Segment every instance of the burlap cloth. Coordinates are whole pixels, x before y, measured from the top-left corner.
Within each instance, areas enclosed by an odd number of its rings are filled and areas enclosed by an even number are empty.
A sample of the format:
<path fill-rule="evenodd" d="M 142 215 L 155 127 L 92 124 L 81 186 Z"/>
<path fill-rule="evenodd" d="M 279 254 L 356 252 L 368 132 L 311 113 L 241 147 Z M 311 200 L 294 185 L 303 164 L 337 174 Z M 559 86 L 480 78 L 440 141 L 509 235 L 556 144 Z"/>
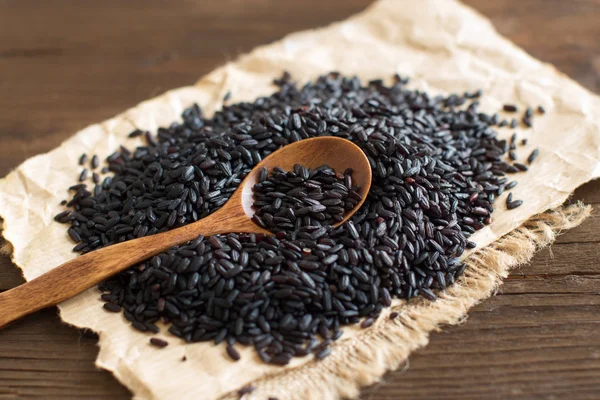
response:
<path fill-rule="evenodd" d="M 550 243 L 559 231 L 576 225 L 590 212 L 585 206 L 558 208 L 576 187 L 597 176 L 600 153 L 600 100 L 549 65 L 539 62 L 497 34 L 487 19 L 453 0 L 382 0 L 357 16 L 322 29 L 293 34 L 276 43 L 259 48 L 211 73 L 192 86 L 174 90 L 141 104 L 112 119 L 83 129 L 52 152 L 29 159 L 0 182 L 0 214 L 4 219 L 4 235 L 14 248 L 12 255 L 15 264 L 22 268 L 26 279 L 33 278 L 75 256 L 64 225 L 53 222 L 53 216 L 62 209 L 58 202 L 68 197 L 66 190 L 78 177 L 77 159 L 82 152 L 105 157 L 121 144 L 131 148 L 141 142 L 126 137 L 135 128 L 154 130 L 177 119 L 184 108 L 197 101 L 208 114 L 222 105 L 221 100 L 228 90 L 233 94 L 231 101 L 249 100 L 273 92 L 272 79 L 286 69 L 301 83 L 333 69 L 365 79 L 391 76 L 395 73 L 412 77 L 412 86 L 434 93 L 471 91 L 483 87 L 482 108 L 490 113 L 499 110 L 505 101 L 521 106 L 542 104 L 549 113 L 536 119 L 533 130 L 519 130 L 520 137 L 528 137 L 529 144 L 517 150 L 519 158 L 525 158 L 533 148 L 540 148 L 540 155 L 528 173 L 518 175 L 519 185 L 513 190 L 515 198 L 526 200 L 522 207 L 506 213 L 501 196 L 491 225 L 473 235 L 479 250 L 467 256 L 468 268 L 463 278 L 434 302 L 418 300 L 407 304 L 396 300 L 392 308 L 401 316 L 392 322 L 387 309 L 372 328 L 362 330 L 348 326 L 343 337 L 335 343 L 331 357 L 317 363 L 310 357 L 298 358 L 285 368 L 262 364 L 251 348 L 242 349 L 242 360 L 235 364 L 225 354 L 225 347 L 208 343 L 187 344 L 163 331 L 158 335 L 171 342 L 166 349 L 156 349 L 148 344 L 149 335 L 132 330 L 121 314 L 106 313 L 100 306 L 98 289 L 91 289 L 59 306 L 63 321 L 99 332 L 100 347 L 97 365 L 110 371 L 140 399 L 237 399 L 237 389 L 251 383 L 257 389 L 244 398 L 321 399 L 357 396 L 359 387 L 376 382 L 385 371 L 396 368 L 414 349 L 426 345 L 429 333 L 443 324 L 455 324 L 463 318 L 470 307 L 490 295 L 514 265 L 528 261 L 536 247 Z M 509 136 L 513 130 L 501 129 L 501 135 Z"/>

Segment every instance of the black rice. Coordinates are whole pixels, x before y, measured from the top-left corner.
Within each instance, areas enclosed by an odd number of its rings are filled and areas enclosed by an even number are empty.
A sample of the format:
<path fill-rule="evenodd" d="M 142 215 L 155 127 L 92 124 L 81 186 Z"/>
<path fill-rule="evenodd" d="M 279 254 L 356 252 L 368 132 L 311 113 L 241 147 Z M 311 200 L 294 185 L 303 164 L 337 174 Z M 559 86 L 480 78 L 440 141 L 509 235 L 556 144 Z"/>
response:
<path fill-rule="evenodd" d="M 505 186 L 505 190 L 509 190 L 513 188 L 517 185 L 518 182 L 516 181 L 512 181 L 508 183 Z"/>
<path fill-rule="evenodd" d="M 128 135 L 129 138 L 133 138 L 141 136 L 146 133 L 145 132 L 145 131 L 138 129 L 137 129 L 133 131 Z"/>
<path fill-rule="evenodd" d="M 362 329 L 367 328 L 373 325 L 375 321 L 375 318 L 371 317 L 369 317 L 362 321 L 361 326 Z"/>
<path fill-rule="evenodd" d="M 81 155 L 78 162 L 80 164 L 78 165 L 83 165 L 87 162 L 88 158 L 87 154 L 83 153 L 85 154 L 81 154 Z"/>
<path fill-rule="evenodd" d="M 322 350 L 318 352 L 315 354 L 315 358 L 319 360 L 324 358 L 331 354 L 332 349 L 331 347 L 327 347 Z"/>
<path fill-rule="evenodd" d="M 533 109 L 530 107 L 528 107 L 525 112 L 524 115 L 525 118 L 532 118 L 533 114 Z"/>
<path fill-rule="evenodd" d="M 168 346 L 168 342 L 162 339 L 158 338 L 150 338 L 149 343 L 156 347 L 163 348 L 167 346 Z"/>
<path fill-rule="evenodd" d="M 523 172 L 528 170 L 528 167 L 526 165 L 519 163 L 514 163 L 513 166 L 517 168 L 519 171 L 523 171 Z"/>
<path fill-rule="evenodd" d="M 102 306 L 108 311 L 113 312 L 119 312 L 121 311 L 121 307 L 117 304 L 111 303 L 106 303 Z"/>
<path fill-rule="evenodd" d="M 241 359 L 239 352 L 235 349 L 233 345 L 228 345 L 226 348 L 227 353 L 229 356 L 233 361 L 237 361 Z"/>
<path fill-rule="evenodd" d="M 88 169 L 86 168 L 82 170 L 79 176 L 79 182 L 82 182 L 86 180 L 87 178 L 88 173 Z"/>
<path fill-rule="evenodd" d="M 537 149 L 533 150 L 532 153 L 528 156 L 527 160 L 528 164 L 531 164 L 537 157 L 539 153 L 539 150 Z"/>
<path fill-rule="evenodd" d="M 466 267 L 459 259 L 465 250 L 476 245 L 467 238 L 491 222 L 494 200 L 505 190 L 506 174 L 520 171 L 502 160 L 509 149 L 508 141 L 497 139 L 493 127 L 500 118 L 479 112 L 477 99 L 482 93 L 430 97 L 427 93 L 406 89 L 407 80 L 397 76 L 389 88 L 380 79 L 363 84 L 356 78 L 347 78 L 333 72 L 299 88 L 287 73 L 276 81 L 279 91 L 250 103 L 231 104 L 207 119 L 196 104 L 183 112 L 183 122 L 158 129 L 156 134 L 136 130 L 129 136 L 142 137 L 148 142 L 132 151 L 121 148 L 106 159 L 110 175 L 90 189 L 85 184 L 73 185 L 69 209 L 54 218 L 59 222 L 70 224 L 72 238 L 80 240 L 74 250 L 83 253 L 128 240 L 173 229 L 198 220 L 219 209 L 255 165 L 278 148 L 309 137 L 335 136 L 351 140 L 364 150 L 373 171 L 373 183 L 364 204 L 350 220 L 336 229 L 331 225 L 357 200 L 350 172 L 319 170 L 323 176 L 315 181 L 305 168 L 281 173 L 281 181 L 264 172 L 256 204 L 259 222 L 278 231 L 276 236 L 234 233 L 198 239 L 172 248 L 103 282 L 99 288 L 110 297 L 104 307 L 109 311 L 121 311 L 136 330 L 156 332 L 159 319 L 169 325 L 169 332 L 188 342 L 226 342 L 229 356 L 237 359 L 235 345 L 253 345 L 262 361 L 285 366 L 293 357 L 312 354 L 321 359 L 331 352 L 331 343 L 343 334 L 342 326 L 362 322 L 368 326 L 393 299 L 411 299 L 421 296 L 434 302 L 437 293 L 459 279 Z"/>
<path fill-rule="evenodd" d="M 523 203 L 523 201 L 521 200 L 513 200 L 515 201 L 507 202 L 507 209 L 510 210 L 514 209 L 522 205 Z"/>

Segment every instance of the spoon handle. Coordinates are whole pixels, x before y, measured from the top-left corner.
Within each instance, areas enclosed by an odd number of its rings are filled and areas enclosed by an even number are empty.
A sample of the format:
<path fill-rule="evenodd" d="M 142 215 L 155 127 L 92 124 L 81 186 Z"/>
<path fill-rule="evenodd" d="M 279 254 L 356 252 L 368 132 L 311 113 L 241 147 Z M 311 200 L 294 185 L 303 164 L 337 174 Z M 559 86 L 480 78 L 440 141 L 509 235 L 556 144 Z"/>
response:
<path fill-rule="evenodd" d="M 159 234 L 144 237 L 113 245 L 79 256 L 30 281 L 10 290 L 0 293 L 0 329 L 19 318 L 46 307 L 55 305 L 78 294 L 123 270 L 164 251 L 175 245 L 194 239 L 203 231 L 202 226 L 191 224 L 186 226 Z"/>
<path fill-rule="evenodd" d="M 252 232 L 269 234 L 269 232 L 254 224 L 243 211 L 241 190 L 237 190 L 225 206 L 208 216 L 194 223 L 159 234 L 144 237 L 109 246 L 77 257 L 26 283 L 0 294 L 0 329 L 22 317 L 43 308 L 55 305 L 78 294 L 123 270 L 137 264 L 174 246 L 194 239 L 200 235 L 208 236 L 228 232 Z"/>

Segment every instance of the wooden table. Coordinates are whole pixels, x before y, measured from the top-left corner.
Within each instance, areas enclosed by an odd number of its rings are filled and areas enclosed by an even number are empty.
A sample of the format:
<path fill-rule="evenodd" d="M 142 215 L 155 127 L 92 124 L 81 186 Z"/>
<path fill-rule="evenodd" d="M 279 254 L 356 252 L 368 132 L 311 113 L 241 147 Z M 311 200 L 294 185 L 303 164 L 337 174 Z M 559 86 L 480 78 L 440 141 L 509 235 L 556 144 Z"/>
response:
<path fill-rule="evenodd" d="M 107 0 L 95 2 L 0 0 L 0 177 L 27 158 L 50 150 L 75 132 L 93 122 L 100 121 L 168 89 L 190 84 L 210 70 L 259 44 L 271 42 L 290 32 L 315 27 L 345 18 L 369 5 L 370 0 L 316 0 L 288 1 L 266 0 L 175 1 Z M 382 383 L 363 391 L 363 399 L 506 399 L 600 399 L 600 242 L 600 212 L 596 212 L 580 227 L 561 236 L 550 250 L 541 251 L 530 264 L 513 271 L 497 295 L 472 310 L 466 323 L 432 335 L 430 346 L 414 354 L 404 369 L 387 375 Z M 129 399 L 131 394 L 107 372 L 95 369 L 93 362 L 98 351 L 95 336 L 61 324 L 55 308 L 38 312 L 0 332 L 0 399 L 26 398 Z M 594 92 L 600 91 L 600 0 L 469 0 L 465 1 L 490 18 L 499 31 L 538 58 L 550 62 Z M 24 281 L 8 257 L 0 257 L 0 290 L 10 289 Z M 591 204 L 600 203 L 600 182 L 587 184 L 576 192 L 574 198 Z"/>

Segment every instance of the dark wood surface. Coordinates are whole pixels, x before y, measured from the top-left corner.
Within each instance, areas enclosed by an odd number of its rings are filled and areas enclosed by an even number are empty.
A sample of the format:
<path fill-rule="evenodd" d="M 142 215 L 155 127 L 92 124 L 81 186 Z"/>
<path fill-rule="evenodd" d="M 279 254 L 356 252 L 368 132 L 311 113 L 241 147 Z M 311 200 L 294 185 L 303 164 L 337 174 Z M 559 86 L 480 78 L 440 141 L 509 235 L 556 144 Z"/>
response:
<path fill-rule="evenodd" d="M 174 1 L 108 0 L 95 2 L 0 0 L 0 177 L 29 157 L 50 150 L 76 131 L 93 122 L 100 121 L 168 89 L 189 84 L 210 70 L 259 44 L 268 43 L 290 32 L 320 26 L 346 17 L 364 8 L 370 0 L 320 0 L 288 1 L 266 0 Z M 363 391 L 361 398 L 376 400 L 405 398 L 418 399 L 599 399 L 600 391 L 600 211 L 582 225 L 560 237 L 550 250 L 542 250 L 531 263 L 514 271 L 496 296 L 471 310 L 467 323 L 433 334 L 429 346 L 411 356 L 408 367 L 387 375 L 382 383 Z M 28 398 L 129 399 L 131 394 L 106 371 L 97 370 L 92 363 L 98 351 L 94 335 L 61 324 L 54 307 L 38 312 L 0 332 L 0 399 Z M 469 0 L 465 1 L 491 19 L 499 31 L 537 57 L 553 64 L 594 92 L 600 92 L 600 0 Z M 7 257 L 0 257 L 0 290 L 6 290 L 23 282 L 19 272 Z M 600 183 L 590 183 L 579 189 L 573 197 L 594 204 L 600 203 Z"/>

